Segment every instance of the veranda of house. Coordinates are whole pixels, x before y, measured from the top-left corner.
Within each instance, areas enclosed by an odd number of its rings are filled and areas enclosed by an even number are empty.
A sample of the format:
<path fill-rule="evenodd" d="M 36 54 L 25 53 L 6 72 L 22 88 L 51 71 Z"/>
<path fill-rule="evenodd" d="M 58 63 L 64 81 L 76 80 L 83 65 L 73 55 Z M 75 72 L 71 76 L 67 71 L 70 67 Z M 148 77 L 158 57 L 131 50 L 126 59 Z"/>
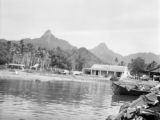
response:
<path fill-rule="evenodd" d="M 90 68 L 83 68 L 83 70 L 82 70 L 84 74 L 90 75 L 103 76 L 110 76 L 114 75 L 115 76 L 120 77 L 122 73 L 123 73 L 127 70 L 129 69 L 125 66 L 110 65 L 99 64 L 95 64 Z"/>

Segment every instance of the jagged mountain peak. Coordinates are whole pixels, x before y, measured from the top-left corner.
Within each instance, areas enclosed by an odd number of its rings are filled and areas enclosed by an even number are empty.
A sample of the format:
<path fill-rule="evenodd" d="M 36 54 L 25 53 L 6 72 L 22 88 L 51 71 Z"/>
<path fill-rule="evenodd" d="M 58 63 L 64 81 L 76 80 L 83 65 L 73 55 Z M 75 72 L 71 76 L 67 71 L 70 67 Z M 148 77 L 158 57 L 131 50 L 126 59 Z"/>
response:
<path fill-rule="evenodd" d="M 105 43 L 100 43 L 100 44 L 91 50 L 91 52 L 99 58 L 104 62 L 112 64 L 116 63 L 114 61 L 114 60 L 116 57 L 120 60 L 122 60 L 122 56 L 119 54 L 114 52 L 110 49 L 109 49 Z"/>
<path fill-rule="evenodd" d="M 42 38 L 48 38 L 52 36 L 53 38 L 54 36 L 51 31 L 52 30 L 48 30 L 45 32 L 44 33 L 42 36 Z"/>
<path fill-rule="evenodd" d="M 96 48 L 107 49 L 109 48 L 107 47 L 106 43 L 103 42 L 99 44 Z"/>
<path fill-rule="evenodd" d="M 51 49 L 59 47 L 64 50 L 71 50 L 77 47 L 72 46 L 70 43 L 65 40 L 57 38 L 57 37 L 52 34 L 51 30 L 46 30 L 48 31 L 45 31 L 43 35 L 41 37 L 33 39 L 26 39 L 25 41 L 26 43 L 30 43 L 34 45 L 35 47 L 39 47 L 44 48 L 51 50 Z"/>

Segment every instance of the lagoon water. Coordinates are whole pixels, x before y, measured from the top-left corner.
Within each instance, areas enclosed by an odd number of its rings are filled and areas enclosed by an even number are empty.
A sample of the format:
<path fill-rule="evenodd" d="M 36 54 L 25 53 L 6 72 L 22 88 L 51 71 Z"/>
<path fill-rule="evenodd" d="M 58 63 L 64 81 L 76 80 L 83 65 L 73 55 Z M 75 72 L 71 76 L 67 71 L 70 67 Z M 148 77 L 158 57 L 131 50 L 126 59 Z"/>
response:
<path fill-rule="evenodd" d="M 105 120 L 108 115 L 118 113 L 120 105 L 121 105 L 125 102 L 129 102 L 137 98 L 133 97 L 113 95 L 111 90 L 109 81 L 99 81 L 87 82 L 81 81 L 82 82 L 69 81 L 50 81 L 46 82 L 36 81 L 12 80 L 0 80 L 0 120 Z"/>

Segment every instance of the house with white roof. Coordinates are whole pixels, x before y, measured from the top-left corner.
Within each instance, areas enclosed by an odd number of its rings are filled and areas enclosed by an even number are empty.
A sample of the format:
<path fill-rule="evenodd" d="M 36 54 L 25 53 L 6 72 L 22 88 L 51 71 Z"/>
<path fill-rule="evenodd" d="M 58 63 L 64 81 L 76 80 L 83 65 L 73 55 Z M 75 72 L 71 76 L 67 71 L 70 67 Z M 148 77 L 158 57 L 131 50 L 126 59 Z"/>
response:
<path fill-rule="evenodd" d="M 112 65 L 99 64 L 95 64 L 90 68 L 83 68 L 83 73 L 85 74 L 92 75 L 103 76 L 107 76 L 114 75 L 118 77 L 120 77 L 122 73 L 123 73 L 128 70 L 128 67 L 124 66 Z"/>

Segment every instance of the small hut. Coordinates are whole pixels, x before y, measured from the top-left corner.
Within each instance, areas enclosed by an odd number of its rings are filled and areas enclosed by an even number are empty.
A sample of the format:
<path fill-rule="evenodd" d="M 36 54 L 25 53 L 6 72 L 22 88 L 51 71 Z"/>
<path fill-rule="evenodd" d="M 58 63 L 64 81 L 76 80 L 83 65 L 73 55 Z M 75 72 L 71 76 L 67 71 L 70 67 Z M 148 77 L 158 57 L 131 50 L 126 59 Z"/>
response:
<path fill-rule="evenodd" d="M 15 69 L 24 70 L 25 65 L 21 64 L 19 64 L 11 63 L 7 65 L 7 68 L 11 69 Z"/>
<path fill-rule="evenodd" d="M 157 67 L 149 71 L 149 73 L 150 77 L 157 81 L 160 81 L 160 65 L 157 66 Z"/>

